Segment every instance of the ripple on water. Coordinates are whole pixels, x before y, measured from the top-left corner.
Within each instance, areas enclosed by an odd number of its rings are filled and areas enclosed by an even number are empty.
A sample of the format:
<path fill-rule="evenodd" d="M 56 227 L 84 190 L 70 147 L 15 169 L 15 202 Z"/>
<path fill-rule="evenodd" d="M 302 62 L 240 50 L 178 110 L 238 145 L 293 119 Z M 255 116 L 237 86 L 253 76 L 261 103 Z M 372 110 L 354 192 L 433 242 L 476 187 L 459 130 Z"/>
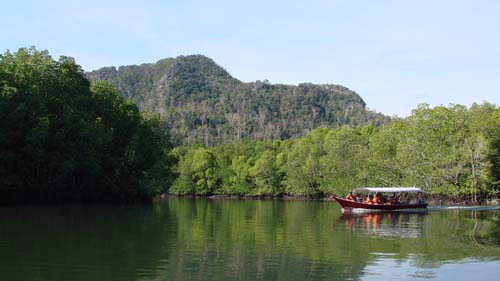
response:
<path fill-rule="evenodd" d="M 426 210 L 433 211 L 439 211 L 458 210 L 468 210 L 487 211 L 491 211 L 500 210 L 500 206 L 429 206 Z"/>

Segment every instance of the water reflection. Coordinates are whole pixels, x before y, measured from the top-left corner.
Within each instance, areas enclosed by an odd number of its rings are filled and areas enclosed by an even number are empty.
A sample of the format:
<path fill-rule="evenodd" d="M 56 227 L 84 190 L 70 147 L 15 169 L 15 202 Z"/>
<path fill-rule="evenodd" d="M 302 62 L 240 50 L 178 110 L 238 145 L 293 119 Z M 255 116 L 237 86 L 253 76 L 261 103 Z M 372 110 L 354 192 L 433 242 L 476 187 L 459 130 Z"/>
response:
<path fill-rule="evenodd" d="M 411 213 L 404 212 L 357 214 L 342 214 L 337 205 L 329 202 L 233 201 L 172 199 L 146 206 L 98 206 L 12 207 L 0 209 L 0 277 L 8 281 L 23 280 L 288 280 L 376 280 L 381 277 L 405 279 L 435 278 L 441 280 L 450 280 L 446 270 L 455 266 L 477 273 L 476 268 L 484 268 L 479 274 L 492 274 L 492 268 L 500 266 L 500 210 L 482 209 L 451 210 L 435 208 L 427 212 Z"/>
<path fill-rule="evenodd" d="M 500 267 L 500 262 L 496 261 L 480 261 L 473 259 L 463 259 L 458 261 L 445 263 L 439 266 L 415 266 L 419 261 L 420 257 L 412 255 L 408 256 L 407 259 L 402 260 L 387 256 L 378 256 L 369 264 L 364 268 L 359 279 L 364 281 L 373 280 L 439 280 L 467 281 L 474 280 L 498 280 L 491 276 L 497 272 Z"/>
<path fill-rule="evenodd" d="M 472 228 L 469 233 L 470 240 L 478 244 L 486 246 L 494 246 L 500 248 L 500 226 L 499 211 L 491 212 L 483 210 L 470 210 L 470 219 L 472 224 Z"/>
<path fill-rule="evenodd" d="M 346 230 L 353 232 L 365 233 L 371 235 L 376 235 L 381 237 L 394 238 L 419 238 L 423 236 L 423 223 L 427 212 L 370 212 L 366 213 L 344 213 L 339 217 L 338 221 L 345 224 Z"/>
<path fill-rule="evenodd" d="M 174 245 L 177 229 L 175 215 L 167 208 L 158 208 L 148 205 L 119 206 L 113 205 L 102 205 L 85 206 L 71 205 L 69 206 L 35 206 L 5 207 L 0 209 L 0 279 L 12 281 L 23 280 L 134 280 L 146 277 L 150 279 L 155 276 L 155 269 L 160 263 L 165 262 L 164 250 Z"/>

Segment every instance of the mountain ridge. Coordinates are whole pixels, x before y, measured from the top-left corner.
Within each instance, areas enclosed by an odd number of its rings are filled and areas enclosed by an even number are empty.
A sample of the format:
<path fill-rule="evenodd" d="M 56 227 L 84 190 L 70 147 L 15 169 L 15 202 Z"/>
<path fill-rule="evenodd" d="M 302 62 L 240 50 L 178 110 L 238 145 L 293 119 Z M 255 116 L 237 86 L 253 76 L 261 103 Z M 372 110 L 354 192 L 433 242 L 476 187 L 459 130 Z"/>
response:
<path fill-rule="evenodd" d="M 162 119 L 168 124 L 170 133 L 175 144 L 191 144 L 199 142 L 205 145 L 212 145 L 245 138 L 260 140 L 285 139 L 301 136 L 318 127 L 358 126 L 365 124 L 380 126 L 388 122 L 390 118 L 382 114 L 367 110 L 365 101 L 356 93 L 343 85 L 302 83 L 296 85 L 272 84 L 267 81 L 243 82 L 234 77 L 227 71 L 213 60 L 203 55 L 190 55 L 162 59 L 154 63 L 149 63 L 116 67 L 106 67 L 85 73 L 90 80 L 108 80 L 118 89 L 122 96 L 136 102 L 141 109 L 159 113 Z"/>

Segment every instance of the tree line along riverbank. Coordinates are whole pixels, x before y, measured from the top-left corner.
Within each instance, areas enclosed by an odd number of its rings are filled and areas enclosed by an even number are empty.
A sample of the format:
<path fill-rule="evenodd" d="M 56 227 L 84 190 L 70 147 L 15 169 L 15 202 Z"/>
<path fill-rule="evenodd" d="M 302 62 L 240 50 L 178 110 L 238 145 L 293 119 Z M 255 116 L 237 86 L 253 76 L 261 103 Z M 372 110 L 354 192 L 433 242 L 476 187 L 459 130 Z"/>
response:
<path fill-rule="evenodd" d="M 141 199 L 148 200 L 159 194 L 210 196 L 249 196 L 277 198 L 287 196 L 322 198 L 331 194 L 344 194 L 357 186 L 419 186 L 432 198 L 475 203 L 498 197 L 500 182 L 500 108 L 491 103 L 475 104 L 470 107 L 455 105 L 431 107 L 425 104 L 419 105 L 408 118 L 394 118 L 383 126 L 366 125 L 353 127 L 317 128 L 303 136 L 284 140 L 238 140 L 207 147 L 201 142 L 186 146 L 172 147 L 167 131 L 168 126 L 155 114 L 140 111 L 134 103 L 121 97 L 116 89 L 108 82 L 88 80 L 79 65 L 67 56 L 54 61 L 48 53 L 31 48 L 12 53 L 8 52 L 0 56 L 0 197 L 3 202 L 32 201 L 44 202 L 87 201 L 131 201 Z"/>
<path fill-rule="evenodd" d="M 209 148 L 201 146 L 175 147 L 172 153 L 180 162 L 175 168 L 178 177 L 169 191 L 174 194 L 275 196 L 286 195 L 322 197 L 331 194 L 344 194 L 357 186 L 417 186 L 422 188 L 431 199 L 439 201 L 478 203 L 498 196 L 499 186 L 500 111 L 494 104 L 482 103 L 469 108 L 459 105 L 430 107 L 422 103 L 408 118 L 397 119 L 380 128 L 368 125 L 354 128 L 344 127 L 334 129 L 318 128 L 303 137 L 281 141 L 240 141 Z"/>
<path fill-rule="evenodd" d="M 335 202 L 331 195 L 323 196 L 305 196 L 283 195 L 272 196 L 268 195 L 203 195 L 189 194 L 185 195 L 171 194 L 166 194 L 165 193 L 156 195 L 153 199 L 153 201 L 158 202 L 171 199 L 193 199 L 216 200 L 259 200 L 282 201 L 322 201 Z M 496 197 L 481 198 L 483 199 L 473 202 L 467 198 L 461 198 L 446 196 L 447 195 L 441 196 L 422 194 L 422 199 L 430 206 L 478 206 L 476 205 L 485 206 L 500 206 L 500 199 Z"/>

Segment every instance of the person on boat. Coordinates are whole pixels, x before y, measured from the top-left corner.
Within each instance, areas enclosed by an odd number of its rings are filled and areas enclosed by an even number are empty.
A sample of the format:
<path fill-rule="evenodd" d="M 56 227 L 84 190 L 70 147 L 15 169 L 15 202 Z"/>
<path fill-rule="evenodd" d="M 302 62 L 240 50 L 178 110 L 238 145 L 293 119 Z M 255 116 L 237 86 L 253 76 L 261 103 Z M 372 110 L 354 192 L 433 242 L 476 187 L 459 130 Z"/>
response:
<path fill-rule="evenodd" d="M 401 192 L 398 199 L 397 199 L 400 204 L 407 204 L 406 197 L 405 198 L 405 193 L 403 192 Z"/>
<path fill-rule="evenodd" d="M 397 204 L 397 197 L 395 192 L 394 192 L 390 195 L 389 200 L 389 202 L 387 202 L 391 205 L 393 205 Z"/>
<path fill-rule="evenodd" d="M 417 197 L 417 203 L 420 204 L 424 204 L 425 202 L 424 198 L 423 200 L 423 196 L 422 192 L 418 192 Z"/>
<path fill-rule="evenodd" d="M 383 194 L 379 193 L 380 203 L 381 204 L 386 204 L 388 200 L 387 201 L 387 197 Z"/>
<path fill-rule="evenodd" d="M 381 204 L 381 200 L 380 195 L 379 193 L 376 193 L 372 199 L 371 202 L 372 200 L 372 204 L 377 204 L 375 205 Z"/>
<path fill-rule="evenodd" d="M 354 199 L 352 192 L 348 192 L 350 193 L 346 196 L 346 200 L 348 200 L 353 201 Z"/>
<path fill-rule="evenodd" d="M 364 200 L 363 203 L 366 204 L 372 204 L 372 199 L 371 201 L 370 195 L 367 195 Z"/>

